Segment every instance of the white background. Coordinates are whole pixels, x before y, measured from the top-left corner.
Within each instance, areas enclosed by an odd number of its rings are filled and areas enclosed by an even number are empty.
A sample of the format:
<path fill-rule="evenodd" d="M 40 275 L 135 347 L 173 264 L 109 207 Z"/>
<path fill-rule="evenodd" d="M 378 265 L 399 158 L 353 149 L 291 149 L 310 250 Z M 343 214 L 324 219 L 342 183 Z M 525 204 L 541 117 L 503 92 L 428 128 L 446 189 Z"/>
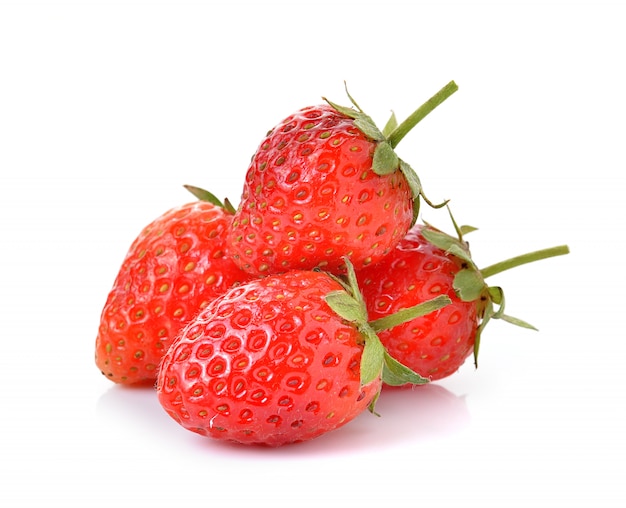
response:
<path fill-rule="evenodd" d="M 624 506 L 625 419 L 624 244 L 625 141 L 624 2 L 436 2 L 362 1 L 218 2 L 120 1 L 0 2 L 0 378 L 2 415 L 0 433 L 0 505 L 9 507 L 60 506 L 289 506 L 377 505 L 515 507 Z M 378 407 L 381 419 L 366 413 L 341 430 L 305 444 L 270 450 L 225 446 L 183 430 L 162 411 L 151 389 L 120 389 L 101 376 L 92 359 L 100 311 L 128 245 L 143 226 L 168 209 L 192 199 L 181 186 L 190 182 L 238 202 L 248 161 L 267 129 L 298 108 L 321 102 L 322 95 L 345 104 L 344 79 L 360 105 L 381 124 L 393 109 L 401 120 L 452 78 L 459 90 L 403 140 L 397 151 L 416 168 L 431 200 L 450 198 L 457 220 L 480 227 L 470 238 L 475 259 L 480 266 L 535 249 L 568 243 L 571 255 L 519 268 L 490 281 L 506 288 L 508 312 L 538 326 L 538 333 L 494 322 L 484 335 L 478 371 L 468 362 L 455 376 L 422 389 L 383 396 Z M 426 211 L 424 217 L 446 228 L 445 215 Z"/>

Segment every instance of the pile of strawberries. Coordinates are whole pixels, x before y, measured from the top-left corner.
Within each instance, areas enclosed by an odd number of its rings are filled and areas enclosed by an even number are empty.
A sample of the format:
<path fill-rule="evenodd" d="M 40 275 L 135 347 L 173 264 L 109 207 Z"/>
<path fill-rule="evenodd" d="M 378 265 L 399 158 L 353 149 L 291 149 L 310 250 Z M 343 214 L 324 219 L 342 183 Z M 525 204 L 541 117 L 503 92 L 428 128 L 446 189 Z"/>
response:
<path fill-rule="evenodd" d="M 393 150 L 409 130 L 458 89 L 452 81 L 400 124 L 393 115 L 381 131 L 349 95 L 351 108 L 329 102 L 299 110 L 275 126 L 261 142 L 246 173 L 238 209 L 200 188 L 187 187 L 199 199 L 166 212 L 144 228 L 131 246 L 105 303 L 96 341 L 96 365 L 109 380 L 122 384 L 155 383 L 158 399 L 166 412 L 185 428 L 203 435 L 240 443 L 276 446 L 308 440 L 344 425 L 366 409 L 373 412 L 384 387 L 424 384 L 454 374 L 470 355 L 477 356 L 481 332 L 490 319 L 499 318 L 527 328 L 531 325 L 505 314 L 502 288 L 487 285 L 485 278 L 520 264 L 568 253 L 566 245 L 527 254 L 481 269 L 473 262 L 464 236 L 474 228 L 458 225 L 450 213 L 453 236 L 419 221 L 419 204 L 448 209 L 447 203 L 433 204 L 425 196 L 418 176 Z"/>

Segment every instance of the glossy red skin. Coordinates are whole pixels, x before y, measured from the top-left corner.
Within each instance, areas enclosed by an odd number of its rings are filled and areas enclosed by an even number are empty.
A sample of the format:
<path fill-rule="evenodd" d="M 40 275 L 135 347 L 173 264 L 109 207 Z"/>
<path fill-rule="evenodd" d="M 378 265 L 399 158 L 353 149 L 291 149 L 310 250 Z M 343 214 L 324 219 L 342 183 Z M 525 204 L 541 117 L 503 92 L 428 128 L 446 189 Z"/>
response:
<path fill-rule="evenodd" d="M 95 347 L 95 363 L 107 378 L 116 383 L 129 384 L 155 381 L 159 362 L 177 333 L 201 308 L 233 286 L 248 280 L 250 276 L 239 269 L 226 254 L 225 233 L 232 221 L 232 216 L 221 208 L 202 201 L 196 201 L 170 210 L 145 227 L 131 245 L 110 291 L 103 309 Z"/>
<path fill-rule="evenodd" d="M 463 266 L 462 260 L 441 250 L 430 243 L 421 235 L 422 225 L 417 224 L 390 254 L 378 265 L 361 270 L 356 274 L 366 303 L 369 320 L 374 320 L 442 295 L 450 296 L 452 303 L 434 312 L 377 334 L 393 357 L 419 374 L 433 381 L 447 377 L 458 370 L 473 350 L 478 323 L 476 302 L 465 302 L 459 299 L 453 287 L 454 276 Z"/>
<path fill-rule="evenodd" d="M 342 289 L 340 285 L 324 273 L 295 271 L 252 281 L 232 290 L 215 300 L 187 325 L 163 359 L 157 385 L 158 399 L 168 414 L 186 429 L 208 437 L 244 444 L 276 446 L 309 440 L 346 424 L 368 407 L 381 386 L 380 378 L 362 387 L 360 383 L 361 336 L 354 326 L 343 321 L 326 304 L 324 296 L 331 291 Z"/>
<path fill-rule="evenodd" d="M 279 123 L 265 138 L 255 154 L 247 171 L 241 201 L 233 222 L 233 229 L 229 237 L 234 260 L 245 270 L 255 274 L 279 273 L 292 269 L 312 269 L 318 266 L 332 273 L 344 272 L 343 256 L 348 256 L 356 269 L 378 261 L 398 243 L 410 227 L 413 212 L 412 195 L 405 178 L 399 170 L 382 177 L 372 171 L 372 157 L 376 144 L 355 127 L 353 120 L 326 105 L 302 109 Z"/>

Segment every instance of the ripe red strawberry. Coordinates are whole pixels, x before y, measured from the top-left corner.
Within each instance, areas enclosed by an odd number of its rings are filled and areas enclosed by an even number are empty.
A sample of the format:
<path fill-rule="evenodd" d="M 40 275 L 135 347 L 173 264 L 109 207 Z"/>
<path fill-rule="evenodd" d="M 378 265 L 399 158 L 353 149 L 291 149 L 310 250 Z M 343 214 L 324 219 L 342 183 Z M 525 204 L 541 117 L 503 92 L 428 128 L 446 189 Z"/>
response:
<path fill-rule="evenodd" d="M 401 308 L 444 294 L 451 298 L 451 304 L 439 310 L 378 334 L 392 356 L 401 361 L 423 376 L 436 380 L 455 372 L 473 350 L 479 315 L 476 303 L 463 301 L 457 296 L 453 284 L 455 275 L 464 268 L 465 260 L 449 254 L 424 239 L 421 225 L 415 225 L 390 255 L 377 265 L 356 272 L 371 320 L 383 318 Z"/>
<path fill-rule="evenodd" d="M 423 195 L 418 178 L 409 165 L 399 159 L 393 149 L 409 130 L 457 88 L 453 81 L 399 126 L 391 121 L 382 133 L 350 97 L 356 109 L 343 107 L 330 103 L 302 109 L 284 119 L 269 132 L 254 155 L 247 172 L 241 199 L 229 238 L 234 260 L 245 270 L 257 274 L 279 273 L 292 269 L 312 269 L 318 267 L 333 273 L 345 272 L 344 255 L 358 268 L 379 262 L 407 232 L 417 213 L 418 198 Z"/>
<path fill-rule="evenodd" d="M 470 256 L 468 245 L 462 238 L 462 233 L 475 229 L 465 226 L 457 229 L 458 238 L 454 238 L 432 227 L 416 224 L 388 257 L 378 264 L 361 270 L 357 275 L 373 329 L 379 329 L 376 322 L 404 307 L 414 305 L 439 295 L 447 295 L 452 303 L 440 309 L 397 326 L 378 332 L 379 337 L 391 356 L 417 373 L 433 381 L 446 377 L 457 371 L 471 353 L 477 358 L 481 332 L 491 318 L 499 318 L 523 327 L 534 328 L 527 323 L 504 314 L 504 296 L 501 288 L 487 286 L 484 278 L 521 264 L 567 253 L 569 248 L 562 246 L 544 250 L 517 257 L 481 270 L 476 267 Z"/>
<path fill-rule="evenodd" d="M 338 280 L 323 272 L 297 270 L 254 280 L 231 290 L 214 300 L 184 328 L 163 359 L 157 384 L 158 399 L 166 412 L 184 428 L 205 436 L 242 443 L 275 446 L 308 440 L 344 425 L 374 403 L 380 389 L 382 375 L 400 375 L 406 381 L 420 383 L 427 382 L 386 358 L 380 342 L 360 316 L 365 310 Z"/>
<path fill-rule="evenodd" d="M 107 378 L 117 383 L 128 384 L 156 380 L 157 368 L 162 357 L 180 328 L 213 299 L 231 287 L 251 278 L 236 266 L 226 254 L 225 235 L 232 221 L 232 214 L 209 202 L 195 201 L 168 211 L 144 228 L 130 247 L 103 308 L 96 342 L 95 355 L 96 364 Z"/>

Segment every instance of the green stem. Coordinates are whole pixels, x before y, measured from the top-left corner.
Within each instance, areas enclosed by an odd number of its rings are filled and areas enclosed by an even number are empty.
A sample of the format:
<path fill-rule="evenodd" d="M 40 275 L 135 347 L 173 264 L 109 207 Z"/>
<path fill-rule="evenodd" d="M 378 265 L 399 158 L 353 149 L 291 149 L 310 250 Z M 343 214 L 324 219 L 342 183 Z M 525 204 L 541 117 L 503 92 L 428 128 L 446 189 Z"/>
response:
<path fill-rule="evenodd" d="M 518 266 L 540 260 L 570 253 L 567 245 L 563 245 L 554 247 L 536 251 L 514 257 L 509 259 L 489 266 L 480 270 L 483 279 Z"/>
<path fill-rule="evenodd" d="M 459 89 L 454 81 L 451 81 L 415 111 L 388 136 L 388 141 L 392 148 L 395 148 L 404 137 L 424 118 L 451 95 Z"/>
<path fill-rule="evenodd" d="M 414 319 L 431 313 L 451 303 L 450 298 L 445 295 L 441 295 L 429 300 L 423 302 L 412 307 L 402 309 L 392 314 L 369 322 L 369 325 L 374 332 L 390 329 L 401 324 L 405 323 Z"/>

